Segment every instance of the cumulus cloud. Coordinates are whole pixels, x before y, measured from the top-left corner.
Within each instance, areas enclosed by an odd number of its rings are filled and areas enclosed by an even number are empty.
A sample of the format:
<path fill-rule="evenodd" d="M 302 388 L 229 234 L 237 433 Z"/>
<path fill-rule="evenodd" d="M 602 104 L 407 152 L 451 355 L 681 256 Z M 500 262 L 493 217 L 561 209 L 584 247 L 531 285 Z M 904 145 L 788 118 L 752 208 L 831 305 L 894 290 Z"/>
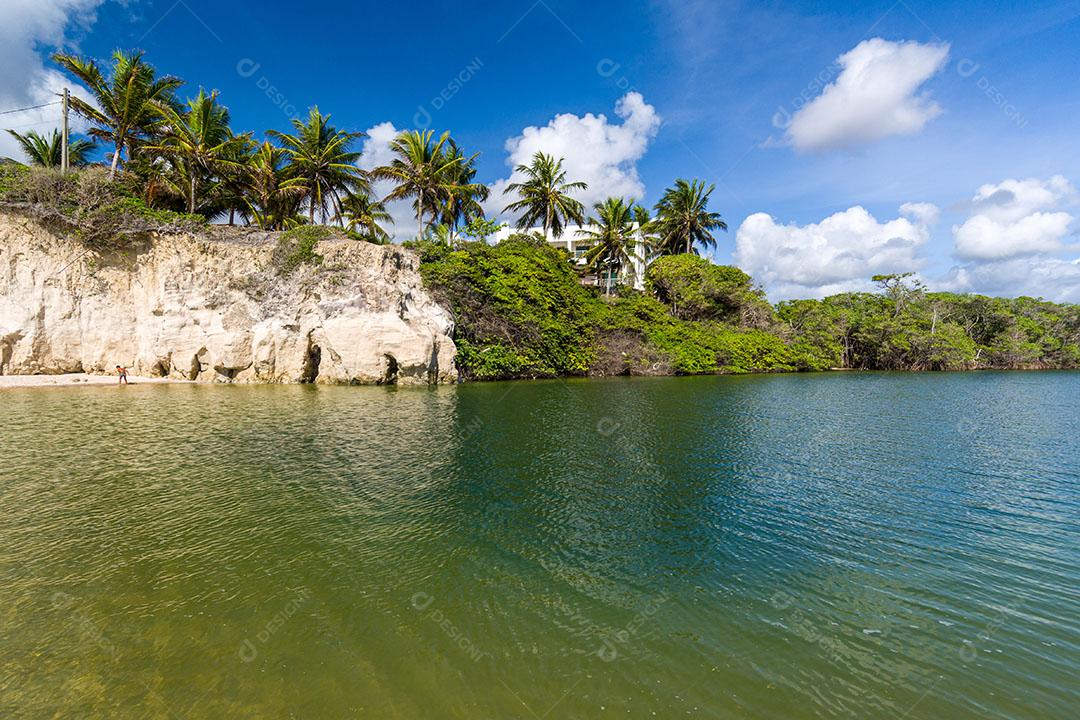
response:
<path fill-rule="evenodd" d="M 1047 179 L 1005 180 L 999 183 L 980 186 L 970 204 L 970 215 L 962 224 L 953 227 L 955 254 L 963 263 L 952 268 L 947 277 L 937 286 L 948 290 L 1005 296 L 1027 295 L 1065 302 L 1080 302 L 1080 258 L 1064 258 L 1060 255 L 1078 250 L 1078 244 L 1067 242 L 1075 219 L 1066 209 L 1077 203 L 1077 192 L 1062 175 Z"/>
<path fill-rule="evenodd" d="M 1076 191 L 1063 176 L 1057 175 L 1045 181 L 1037 179 L 1018 180 L 1008 179 L 996 184 L 987 184 L 980 187 L 972 200 L 972 214 L 963 224 L 954 227 L 956 253 L 960 258 L 974 260 L 999 260 L 1038 253 L 1054 253 L 1064 249 L 1064 241 L 1074 217 L 1058 208 L 1076 201 Z"/>
<path fill-rule="evenodd" d="M 1024 295 L 1034 297 L 1039 297 L 1058 302 L 1080 303 L 1080 258 L 1066 259 L 1043 256 L 1036 256 L 977 263 L 954 267 L 944 280 L 933 284 L 935 289 L 964 293 L 973 292 L 981 294 L 1012 297 Z"/>
<path fill-rule="evenodd" d="M 511 168 L 528 163 L 537 151 L 563 158 L 568 181 L 585 181 L 589 187 L 575 196 L 587 206 L 612 196 L 641 199 L 645 191 L 636 166 L 660 127 L 661 118 L 653 106 L 646 103 L 640 93 L 630 91 L 616 103 L 615 113 L 622 123 L 611 121 L 603 114 L 588 113 L 582 116 L 567 113 L 556 115 L 544 127 L 531 126 L 506 141 L 507 165 Z M 510 177 L 495 182 L 486 209 L 491 215 L 498 215 L 510 199 L 503 193 L 507 185 L 520 179 L 519 174 L 513 171 Z"/>
<path fill-rule="evenodd" d="M 378 166 L 389 164 L 394 157 L 389 145 L 400 131 L 390 121 L 375 125 L 367 130 L 360 157 L 356 165 L 367 172 Z M 403 240 L 414 238 L 419 231 L 412 202 L 403 200 L 387 203 L 387 210 L 395 222 L 383 227 L 394 239 Z M 393 183 L 386 181 L 377 181 L 371 186 L 374 197 L 383 198 L 393 189 Z"/>
<path fill-rule="evenodd" d="M 894 135 L 907 135 L 919 132 L 932 119 L 941 113 L 941 107 L 924 93 L 919 93 L 919 88 L 945 65 L 949 50 L 948 44 L 923 44 L 916 42 L 894 42 L 872 37 L 836 59 L 841 72 L 819 95 L 792 115 L 786 129 L 785 141 L 798 149 L 818 151 L 850 147 L 876 141 Z"/>
<path fill-rule="evenodd" d="M 924 264 L 919 252 L 928 239 L 930 227 L 937 217 L 938 209 L 929 203 L 909 203 L 901 206 L 901 217 L 881 222 L 860 205 L 830 216 L 818 223 L 781 225 L 767 213 L 756 213 L 746 218 L 737 231 L 735 256 L 737 264 L 764 284 L 771 298 L 777 300 L 801 297 L 823 297 L 834 293 L 869 289 L 871 276 L 875 274 L 914 271 Z"/>
<path fill-rule="evenodd" d="M 69 30 L 75 27 L 87 28 L 94 22 L 96 9 L 104 0 L 3 0 L 0 7 L 0 110 L 37 105 L 53 102 L 64 86 L 72 84 L 57 69 L 46 65 L 48 49 L 66 45 Z M 58 106 L 43 108 L 0 116 L 0 129 L 12 128 L 21 133 L 32 130 L 41 133 L 49 132 L 60 125 Z M 22 159 L 17 143 L 7 132 L 0 132 L 0 155 Z M 81 128 L 76 120 L 75 129 Z"/>

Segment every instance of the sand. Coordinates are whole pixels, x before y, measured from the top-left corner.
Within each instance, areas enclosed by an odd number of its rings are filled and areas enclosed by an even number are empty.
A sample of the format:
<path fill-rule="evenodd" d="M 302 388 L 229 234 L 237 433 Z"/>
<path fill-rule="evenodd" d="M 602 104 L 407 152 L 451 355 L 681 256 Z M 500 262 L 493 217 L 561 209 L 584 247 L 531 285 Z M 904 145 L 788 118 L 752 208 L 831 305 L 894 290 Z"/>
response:
<path fill-rule="evenodd" d="M 38 387 L 58 387 L 63 386 L 74 387 L 110 385 L 114 386 L 118 385 L 118 377 L 114 375 L 92 375 L 84 373 L 71 373 L 52 375 L 0 375 L 0 389 Z M 130 385 L 143 384 L 154 384 L 184 382 L 188 381 L 165 378 L 147 377 L 128 375 Z"/>

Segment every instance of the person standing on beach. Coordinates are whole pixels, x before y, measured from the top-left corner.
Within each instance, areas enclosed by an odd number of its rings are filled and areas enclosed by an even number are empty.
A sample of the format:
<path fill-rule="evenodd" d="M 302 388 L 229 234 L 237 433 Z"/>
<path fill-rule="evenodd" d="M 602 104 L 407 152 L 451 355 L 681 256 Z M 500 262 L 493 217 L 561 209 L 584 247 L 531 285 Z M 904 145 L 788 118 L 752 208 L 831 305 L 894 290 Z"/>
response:
<path fill-rule="evenodd" d="M 127 373 L 127 369 L 117 364 L 116 369 L 119 375 L 118 384 L 128 385 Z"/>

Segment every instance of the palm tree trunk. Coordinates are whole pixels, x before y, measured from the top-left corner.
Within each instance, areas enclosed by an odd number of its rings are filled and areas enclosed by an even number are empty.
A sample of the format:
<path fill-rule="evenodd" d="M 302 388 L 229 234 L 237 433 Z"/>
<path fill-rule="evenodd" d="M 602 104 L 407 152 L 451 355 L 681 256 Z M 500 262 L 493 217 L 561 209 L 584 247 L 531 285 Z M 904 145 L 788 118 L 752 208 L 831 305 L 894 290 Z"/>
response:
<path fill-rule="evenodd" d="M 426 233 L 426 228 L 424 227 L 423 212 L 423 205 L 424 193 L 421 189 L 418 193 L 417 210 L 418 234 L 418 239 L 422 239 Z"/>
<path fill-rule="evenodd" d="M 315 198 L 314 192 L 311 196 L 309 204 L 309 224 L 314 224 Z"/>
<path fill-rule="evenodd" d="M 114 179 L 117 171 L 121 150 L 123 142 L 119 140 L 115 144 L 115 149 L 111 164 L 109 176 L 110 180 Z"/>
<path fill-rule="evenodd" d="M 188 213 L 193 215 L 195 211 L 196 193 L 196 180 L 193 170 L 190 182 L 189 192 Z"/>
<path fill-rule="evenodd" d="M 234 225 L 235 212 L 235 208 L 230 208 L 229 215 L 229 223 L 227 223 L 231 226 Z"/>

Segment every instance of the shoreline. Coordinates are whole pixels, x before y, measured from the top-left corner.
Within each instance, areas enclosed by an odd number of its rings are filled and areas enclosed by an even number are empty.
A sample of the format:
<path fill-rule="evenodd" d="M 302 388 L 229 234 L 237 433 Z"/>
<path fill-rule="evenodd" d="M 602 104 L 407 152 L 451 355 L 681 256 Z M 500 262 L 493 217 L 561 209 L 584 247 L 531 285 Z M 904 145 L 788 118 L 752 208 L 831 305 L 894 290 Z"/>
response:
<path fill-rule="evenodd" d="M 926 374 L 947 375 L 951 374 L 988 372 L 1033 373 L 1051 371 L 1075 372 L 1077 368 L 1002 368 L 985 367 L 960 370 L 873 370 L 854 368 L 835 368 L 819 371 L 765 371 L 741 373 L 720 373 L 633 375 L 570 375 L 564 376 L 470 380 L 442 384 L 438 386 L 474 385 L 498 383 L 603 380 L 616 378 L 731 377 L 794 375 L 859 374 L 867 373 Z M 18 375 L 0 375 L 0 391 L 9 389 L 55 387 L 78 387 L 118 385 L 117 375 L 99 375 L 83 373 L 61 373 L 57 374 Z M 129 375 L 129 385 L 148 384 L 230 385 L 233 383 L 206 383 L 176 378 Z M 244 385 L 274 385 L 280 383 L 240 383 Z M 346 383 L 333 383 L 328 386 L 351 386 Z M 364 386 L 379 387 L 378 383 Z M 300 383 L 284 383 L 290 385 Z"/>
<path fill-rule="evenodd" d="M 61 374 L 15 375 L 0 375 L 0 390 L 19 388 L 54 387 L 76 387 L 118 385 L 118 378 L 115 374 L 111 375 L 97 375 L 85 373 L 63 373 Z M 190 383 L 190 381 L 167 378 L 128 375 L 130 385 L 143 384 Z"/>

